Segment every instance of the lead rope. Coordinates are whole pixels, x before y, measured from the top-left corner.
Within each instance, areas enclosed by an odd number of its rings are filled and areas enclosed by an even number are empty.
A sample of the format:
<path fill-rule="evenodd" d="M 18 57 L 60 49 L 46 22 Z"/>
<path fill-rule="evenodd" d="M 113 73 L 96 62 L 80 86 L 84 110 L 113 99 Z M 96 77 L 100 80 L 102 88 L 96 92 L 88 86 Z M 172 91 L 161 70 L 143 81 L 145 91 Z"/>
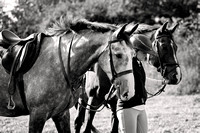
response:
<path fill-rule="evenodd" d="M 110 99 L 112 95 L 113 93 L 114 95 L 115 89 L 115 88 L 113 84 L 112 84 L 109 91 L 108 96 L 103 102 L 96 106 L 91 105 L 86 103 L 86 106 L 84 106 L 80 103 L 78 102 L 79 105 L 87 110 L 95 112 L 99 112 L 103 110 Z M 87 106 L 95 108 L 96 108 L 98 109 L 93 109 L 87 108 Z M 104 105 L 100 110 L 99 108 L 104 104 Z"/>

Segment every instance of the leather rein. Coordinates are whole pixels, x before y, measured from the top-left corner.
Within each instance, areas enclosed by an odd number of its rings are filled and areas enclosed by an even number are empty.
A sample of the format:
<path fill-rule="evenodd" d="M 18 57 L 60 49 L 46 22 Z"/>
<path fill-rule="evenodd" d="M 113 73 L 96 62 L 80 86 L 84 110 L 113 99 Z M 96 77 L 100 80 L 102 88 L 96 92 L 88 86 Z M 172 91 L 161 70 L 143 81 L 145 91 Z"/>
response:
<path fill-rule="evenodd" d="M 73 93 L 73 91 L 76 91 L 71 84 L 69 79 L 70 67 L 70 56 L 73 43 L 74 39 L 76 34 L 74 32 L 72 38 L 69 45 L 70 45 L 68 51 L 67 50 L 68 54 L 67 63 L 67 68 L 65 69 L 63 60 L 62 56 L 61 45 L 61 39 L 62 35 L 63 35 L 66 33 L 62 34 L 59 38 L 59 42 L 58 46 L 59 46 L 58 50 L 59 58 L 61 66 L 62 72 L 67 83 L 67 85 Z M 109 50 L 110 64 L 110 66 L 112 75 L 112 79 L 110 80 L 112 84 L 110 88 L 110 93 L 112 92 L 112 93 L 114 92 L 114 88 L 115 88 L 113 84 L 116 78 L 120 77 L 127 74 L 132 73 L 133 71 L 132 69 L 123 71 L 118 73 L 116 72 L 113 61 L 111 45 L 112 45 L 112 43 L 120 42 L 123 40 L 121 39 L 115 39 L 117 40 L 108 41 L 108 44 L 106 48 L 100 53 L 99 58 L 106 50 L 108 46 Z M 108 101 L 110 97 L 107 98 L 107 99 L 103 101 L 100 105 L 96 106 L 94 106 L 87 104 L 87 106 L 98 107 L 98 108 L 104 104 L 105 105 L 104 103 Z M 102 110 L 105 106 L 100 110 L 93 110 L 86 107 L 85 107 L 78 102 L 78 104 L 84 107 L 85 109 L 98 112 Z M 79 41 L 75 42 L 76 43 Z M 111 97 L 111 94 L 109 94 L 110 95 Z"/>
<path fill-rule="evenodd" d="M 59 37 L 59 48 L 58 50 L 60 62 L 61 64 L 62 72 L 69 87 L 71 87 L 71 83 L 70 83 L 68 74 L 70 73 L 70 58 L 71 50 L 73 43 L 75 35 L 75 33 L 72 37 L 72 39 L 71 39 L 69 48 L 67 52 L 68 52 L 67 65 L 66 64 L 67 68 L 65 69 L 63 60 L 62 56 L 61 47 L 60 43 L 61 45 L 61 38 L 62 36 Z M 112 76 L 111 82 L 112 84 L 115 80 L 117 78 L 122 76 L 133 72 L 133 70 L 132 69 L 123 71 L 118 73 L 116 72 L 113 61 L 112 52 L 112 51 L 111 47 L 112 43 L 120 42 L 123 40 L 119 39 L 115 39 L 117 40 L 113 40 L 108 42 L 108 46 L 105 48 L 109 47 L 109 50 L 110 64 Z M 100 53 L 99 57 L 100 57 L 105 50 L 104 50 Z"/>
<path fill-rule="evenodd" d="M 160 39 L 162 37 L 169 37 L 174 44 L 174 41 L 170 35 L 162 35 L 162 36 L 160 35 L 159 37 L 158 35 L 153 43 L 157 49 L 158 58 L 160 66 L 161 67 L 157 68 L 161 70 L 161 75 L 163 76 L 165 75 L 167 66 L 173 66 L 180 67 L 179 63 L 167 63 L 163 64 L 163 61 L 162 63 L 160 55 L 160 51 L 159 48 L 160 50 L 158 43 L 159 43 L 158 39 Z M 165 82 L 156 93 L 152 94 L 148 92 L 147 92 L 150 96 L 147 98 L 151 98 L 160 94 L 165 91 L 166 90 L 164 90 L 167 84 Z M 172 47 L 173 51 L 175 51 L 173 45 Z M 173 69 L 170 71 L 171 72 Z"/>

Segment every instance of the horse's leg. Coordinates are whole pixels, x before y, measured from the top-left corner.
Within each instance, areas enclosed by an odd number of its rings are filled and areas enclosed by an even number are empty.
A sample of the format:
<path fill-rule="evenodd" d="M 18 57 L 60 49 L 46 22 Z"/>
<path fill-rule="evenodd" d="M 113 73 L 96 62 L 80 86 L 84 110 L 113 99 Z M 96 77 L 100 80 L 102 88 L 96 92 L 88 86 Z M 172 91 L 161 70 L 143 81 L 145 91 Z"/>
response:
<path fill-rule="evenodd" d="M 119 123 L 116 112 L 117 99 L 115 95 L 114 97 L 109 100 L 109 102 L 111 109 L 112 112 L 111 117 L 111 133 L 118 133 L 118 123 Z"/>
<path fill-rule="evenodd" d="M 91 106 L 97 106 L 104 100 L 101 100 L 94 96 L 92 96 L 94 97 L 90 96 L 88 101 L 88 105 L 92 105 L 86 108 L 88 108 L 88 110 L 87 109 L 86 112 L 86 117 L 87 115 L 86 120 L 86 124 L 85 129 L 83 133 L 91 133 L 91 128 L 93 131 L 94 132 L 98 132 L 98 131 L 92 124 L 94 117 L 96 113 L 97 112 L 93 111 L 92 110 L 96 110 L 99 108 L 93 107 Z M 93 109 L 91 110 L 89 110 L 89 109 Z"/>
<path fill-rule="evenodd" d="M 68 108 L 67 111 L 66 109 L 63 113 L 59 113 L 58 115 L 52 117 L 53 120 L 57 129 L 58 133 L 71 133 L 70 124 L 70 113 Z"/>
<path fill-rule="evenodd" d="M 85 110 L 87 110 L 83 107 L 86 107 L 87 99 L 88 101 L 87 94 L 86 96 L 85 94 L 86 98 L 81 98 L 83 97 L 79 98 L 79 100 L 76 107 L 77 111 L 77 115 L 74 122 L 75 133 L 80 133 L 81 125 L 82 127 L 85 117 Z"/>
<path fill-rule="evenodd" d="M 35 109 L 35 110 L 30 112 L 29 128 L 29 133 L 42 133 L 43 128 L 46 121 L 46 114 L 42 113 L 40 113 L 44 111 L 39 111 L 39 109 Z"/>

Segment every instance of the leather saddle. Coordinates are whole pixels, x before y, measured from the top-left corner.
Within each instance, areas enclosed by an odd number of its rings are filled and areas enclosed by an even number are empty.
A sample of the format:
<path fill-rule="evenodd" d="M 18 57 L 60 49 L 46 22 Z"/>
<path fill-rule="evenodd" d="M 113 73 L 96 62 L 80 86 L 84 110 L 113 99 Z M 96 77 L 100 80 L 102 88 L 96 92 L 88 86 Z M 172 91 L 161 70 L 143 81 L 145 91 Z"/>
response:
<path fill-rule="evenodd" d="M 2 35 L 2 41 L 0 38 L 0 46 L 2 46 L 7 49 L 2 55 L 2 64 L 6 71 L 11 74 L 13 70 L 11 69 L 16 69 L 13 71 L 18 72 L 24 73 L 29 70 L 24 71 L 26 70 L 24 69 L 29 69 L 24 67 L 28 67 L 27 64 L 30 64 L 35 56 L 40 53 L 38 53 L 40 48 L 40 44 L 41 38 L 44 34 L 43 33 L 37 34 L 39 33 L 32 34 L 26 38 L 22 39 L 12 32 L 8 30 L 3 30 L 0 35 L 1 37 Z M 11 68 L 14 67 L 15 65 L 15 68 Z"/>
<path fill-rule="evenodd" d="M 0 40 L 0 45 L 5 48 L 7 48 L 11 45 L 14 45 L 19 43 L 20 42 L 25 42 L 34 38 L 34 34 L 32 34 L 29 36 L 23 39 L 22 39 L 19 37 L 14 33 L 10 31 L 5 29 L 6 30 L 2 30 L 0 36 L 1 37 Z"/>
<path fill-rule="evenodd" d="M 5 68 L 6 72 L 10 74 L 10 77 L 8 85 L 8 92 L 10 96 L 8 105 L 8 109 L 13 109 L 15 108 L 15 104 L 13 100 L 13 96 L 15 92 L 16 88 L 23 80 L 23 74 L 25 73 L 32 67 L 36 60 L 39 54 L 41 46 L 41 41 L 45 36 L 46 35 L 42 33 L 38 33 L 32 34 L 26 38 L 22 39 L 12 32 L 8 30 L 4 30 L 0 33 L 0 37 L 2 37 L 0 40 L 0 46 L 1 46 L 6 49 L 8 49 L 3 52 L 2 57 L 2 66 Z"/>

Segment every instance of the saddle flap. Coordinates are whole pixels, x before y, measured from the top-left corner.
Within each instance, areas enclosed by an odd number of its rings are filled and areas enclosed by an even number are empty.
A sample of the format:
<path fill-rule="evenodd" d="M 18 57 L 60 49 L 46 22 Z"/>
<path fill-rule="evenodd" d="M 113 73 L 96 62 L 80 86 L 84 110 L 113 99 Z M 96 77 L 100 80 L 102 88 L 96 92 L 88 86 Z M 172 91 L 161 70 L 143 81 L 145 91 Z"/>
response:
<path fill-rule="evenodd" d="M 15 61 L 13 60 L 17 60 L 16 59 L 19 54 L 20 49 L 21 51 L 22 46 L 16 45 L 11 48 L 9 46 L 9 49 L 5 50 L 2 56 L 2 60 L 1 61 L 2 65 L 5 69 L 7 73 L 10 73 L 11 71 L 11 67 L 12 69 L 13 64 Z"/>

